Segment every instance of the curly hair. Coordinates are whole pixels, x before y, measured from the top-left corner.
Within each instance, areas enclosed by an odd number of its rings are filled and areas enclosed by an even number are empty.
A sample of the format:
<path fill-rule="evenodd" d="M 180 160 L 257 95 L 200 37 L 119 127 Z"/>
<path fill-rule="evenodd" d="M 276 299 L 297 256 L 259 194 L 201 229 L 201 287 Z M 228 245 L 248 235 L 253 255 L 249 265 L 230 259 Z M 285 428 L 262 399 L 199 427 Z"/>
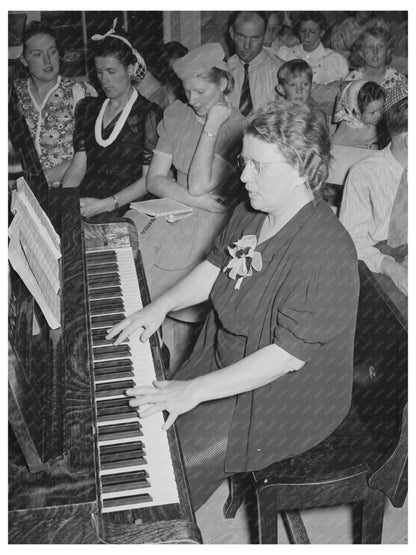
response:
<path fill-rule="evenodd" d="M 300 26 L 302 22 L 311 21 L 318 24 L 322 33 L 323 30 L 323 36 L 325 36 L 328 30 L 328 24 L 324 16 L 321 12 L 317 11 L 305 11 L 299 13 L 295 19 L 293 26 L 293 31 L 295 35 L 299 37 Z"/>
<path fill-rule="evenodd" d="M 288 101 L 284 100 L 277 102 L 273 101 L 255 112 L 248 118 L 245 134 L 249 135 L 262 140 L 267 143 L 277 145 L 288 164 L 297 170 L 300 176 L 305 178 L 305 182 L 317 199 L 321 196 L 320 190 L 327 178 L 331 156 L 330 152 L 331 144 L 328 129 L 319 109 L 315 106 L 296 101 Z"/>
<path fill-rule="evenodd" d="M 62 55 L 60 47 L 57 41 L 57 35 L 55 30 L 50 26 L 43 22 L 39 21 L 31 21 L 25 28 L 22 35 L 23 51 L 23 56 L 25 56 L 27 48 L 27 42 L 33 37 L 39 35 L 47 35 L 53 38 L 58 49 L 59 54 Z"/>
<path fill-rule="evenodd" d="M 406 97 L 392 106 L 386 111 L 385 116 L 385 120 L 386 126 L 391 136 L 398 135 L 408 131 L 408 98 Z"/>
<path fill-rule="evenodd" d="M 387 52 L 385 61 L 387 65 L 391 63 L 393 55 L 393 47 L 394 39 L 389 31 L 384 27 L 376 26 L 367 29 L 361 33 L 357 40 L 353 44 L 351 48 L 351 54 L 349 60 L 352 67 L 362 67 L 365 62 L 361 52 L 364 42 L 369 36 L 380 39 L 385 43 Z"/>
<path fill-rule="evenodd" d="M 108 36 L 103 39 L 98 41 L 93 41 L 91 45 L 94 58 L 95 57 L 113 57 L 119 60 L 122 65 L 127 68 L 131 64 L 136 64 L 136 57 L 129 46 L 119 39 Z"/>

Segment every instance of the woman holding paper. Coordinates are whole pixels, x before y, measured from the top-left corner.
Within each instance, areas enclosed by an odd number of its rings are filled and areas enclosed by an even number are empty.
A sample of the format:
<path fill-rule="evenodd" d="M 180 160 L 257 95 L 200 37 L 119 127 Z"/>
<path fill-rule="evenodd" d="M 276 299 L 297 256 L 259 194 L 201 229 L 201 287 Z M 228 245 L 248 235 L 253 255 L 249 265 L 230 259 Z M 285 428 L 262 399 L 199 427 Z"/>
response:
<path fill-rule="evenodd" d="M 165 110 L 163 120 L 158 127 L 159 138 L 147 177 L 147 190 L 154 195 L 178 201 L 192 208 L 192 214 L 174 223 L 158 217 L 149 228 L 150 217 L 130 211 L 126 214 L 134 221 L 140 235 L 140 247 L 150 291 L 153 298 L 165 290 L 193 268 L 205 257 L 215 238 L 229 218 L 229 210 L 239 199 L 242 189 L 235 171 L 236 157 L 240 151 L 245 118 L 230 106 L 226 95 L 233 89 L 233 79 L 224 60 L 224 52 L 220 43 L 210 43 L 197 48 L 175 62 L 173 69 L 182 82 L 188 101 L 187 105 L 177 100 Z M 176 179 L 171 178 L 171 166 L 174 166 Z"/>
<path fill-rule="evenodd" d="M 125 37 L 116 34 L 114 28 L 104 35 L 94 35 L 94 58 L 97 75 L 107 98 L 103 102 L 102 98 L 88 98 L 77 105 L 74 139 L 75 156 L 63 180 L 63 187 L 79 186 L 81 198 L 80 202 L 81 214 L 88 218 L 114 211 L 118 214 L 123 213 L 118 209 L 146 194 L 145 175 L 157 138 L 156 132 L 157 122 L 161 115 L 159 108 L 140 95 L 131 82 L 143 78 L 146 68 L 144 60 Z"/>

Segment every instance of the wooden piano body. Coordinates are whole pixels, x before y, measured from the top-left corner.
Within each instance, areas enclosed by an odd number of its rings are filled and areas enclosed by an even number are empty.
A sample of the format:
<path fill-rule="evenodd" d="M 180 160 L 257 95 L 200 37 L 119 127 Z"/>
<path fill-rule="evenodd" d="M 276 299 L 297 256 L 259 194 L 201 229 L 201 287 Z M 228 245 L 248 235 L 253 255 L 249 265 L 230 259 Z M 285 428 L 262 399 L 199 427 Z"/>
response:
<path fill-rule="evenodd" d="M 82 233 L 78 191 L 73 189 L 48 188 L 24 119 L 20 115 L 16 95 L 11 91 L 9 107 L 9 127 L 10 139 L 21 160 L 24 176 L 61 237 L 62 262 L 61 273 L 61 329 L 51 331 L 36 303 L 17 274 L 10 272 L 9 333 L 9 506 L 9 543 L 197 543 L 201 540 L 191 507 L 180 449 L 174 428 L 167 433 L 180 502 L 103 514 L 100 510 L 95 411 L 86 278 L 84 237 Z M 151 343 L 156 376 L 162 379 L 167 359 L 154 336 Z M 137 269 L 143 303 L 150 302 L 142 267 L 138 262 Z M 133 226 L 126 223 L 115 226 L 123 229 L 134 236 Z"/>

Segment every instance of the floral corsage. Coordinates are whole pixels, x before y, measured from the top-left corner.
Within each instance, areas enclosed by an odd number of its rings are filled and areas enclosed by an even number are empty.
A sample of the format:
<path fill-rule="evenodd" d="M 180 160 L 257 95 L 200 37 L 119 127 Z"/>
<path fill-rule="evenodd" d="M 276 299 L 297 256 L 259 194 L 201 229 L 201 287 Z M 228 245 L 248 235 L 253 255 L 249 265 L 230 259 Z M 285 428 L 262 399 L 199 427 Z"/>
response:
<path fill-rule="evenodd" d="M 243 279 L 252 275 L 254 270 L 259 271 L 262 269 L 262 262 L 261 253 L 254 250 L 257 244 L 257 239 L 255 235 L 246 235 L 227 248 L 232 258 L 228 264 L 223 270 L 224 272 L 230 269 L 229 277 L 234 280 L 236 280 L 235 289 L 239 289 Z"/>

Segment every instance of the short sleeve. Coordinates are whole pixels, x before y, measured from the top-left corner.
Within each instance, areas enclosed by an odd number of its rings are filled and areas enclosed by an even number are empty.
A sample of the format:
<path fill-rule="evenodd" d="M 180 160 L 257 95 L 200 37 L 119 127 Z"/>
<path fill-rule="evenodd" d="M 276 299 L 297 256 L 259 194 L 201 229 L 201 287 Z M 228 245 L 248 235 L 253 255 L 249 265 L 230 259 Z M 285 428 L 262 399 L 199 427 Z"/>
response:
<path fill-rule="evenodd" d="M 88 107 L 91 97 L 87 97 L 80 100 L 75 107 L 75 122 L 73 136 L 73 142 L 74 152 L 80 152 L 86 150 L 86 130 L 90 124 L 92 123 L 88 121 Z"/>
<path fill-rule="evenodd" d="M 146 117 L 145 128 L 145 139 L 143 157 L 143 165 L 150 165 L 153 155 L 153 151 L 156 146 L 158 141 L 158 137 L 157 128 L 158 122 L 161 118 L 161 110 L 154 108 L 150 108 Z"/>
<path fill-rule="evenodd" d="M 74 108 L 81 99 L 89 96 L 96 97 L 98 96 L 96 90 L 89 84 L 85 82 L 75 82 L 72 88 L 72 92 L 74 104 Z"/>
<path fill-rule="evenodd" d="M 245 122 L 245 118 L 238 113 L 233 112 L 228 121 L 224 123 L 220 131 L 217 143 L 215 147 L 215 155 L 221 157 L 233 166 L 236 166 L 236 158 L 241 151 L 242 145 L 243 131 Z"/>
<path fill-rule="evenodd" d="M 312 262 L 308 269 L 299 269 L 300 280 L 294 280 L 292 289 L 286 298 L 280 305 L 277 312 L 277 324 L 274 330 L 274 343 L 290 354 L 305 362 L 311 360 L 317 350 L 344 331 L 344 322 L 350 322 L 351 301 L 359 287 L 356 255 L 353 259 L 350 253 L 345 253 L 345 262 L 340 264 L 329 260 L 316 264 Z M 345 312 L 339 310 L 340 306 L 345 308 Z"/>
<path fill-rule="evenodd" d="M 180 109 L 182 104 L 180 101 L 176 101 L 166 108 L 163 114 L 163 118 L 157 127 L 158 141 L 157 140 L 156 150 L 165 154 L 173 155 L 173 147 L 174 139 L 178 131 L 178 120 L 180 120 Z"/>

